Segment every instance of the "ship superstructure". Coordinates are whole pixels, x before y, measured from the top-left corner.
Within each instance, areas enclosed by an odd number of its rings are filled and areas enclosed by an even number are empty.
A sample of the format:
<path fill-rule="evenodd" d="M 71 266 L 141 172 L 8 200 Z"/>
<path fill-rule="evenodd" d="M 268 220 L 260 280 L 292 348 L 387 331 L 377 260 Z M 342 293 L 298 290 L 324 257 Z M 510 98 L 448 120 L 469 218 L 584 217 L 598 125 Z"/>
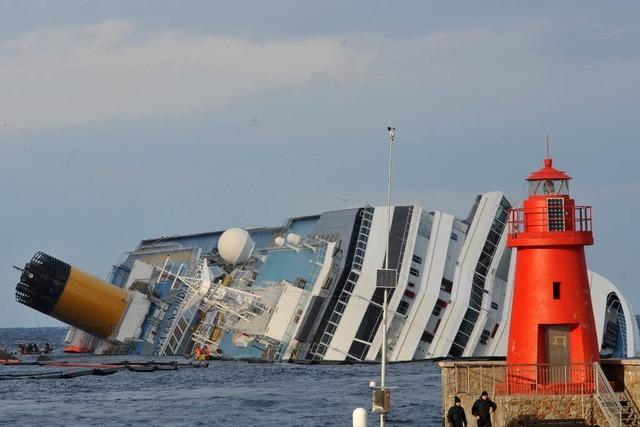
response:
<path fill-rule="evenodd" d="M 149 307 L 138 328 L 126 338 L 98 338 L 72 327 L 67 337 L 69 351 L 166 355 L 191 354 L 195 346 L 206 346 L 221 357 L 319 361 L 328 360 L 374 361 L 380 359 L 381 347 L 382 291 L 375 286 L 377 270 L 383 266 L 385 256 L 387 207 L 366 206 L 289 219 L 282 227 L 241 229 L 144 240 L 114 266 L 109 280 L 113 285 L 141 295 Z M 506 247 L 506 222 L 511 203 L 498 191 L 478 195 L 467 218 L 461 219 L 440 211 L 428 211 L 418 206 L 392 206 L 389 240 L 389 267 L 398 271 L 397 287 L 389 293 L 388 318 L 388 359 L 394 361 L 443 357 L 505 356 L 513 285 L 514 250 Z M 601 354 L 605 357 L 632 357 L 638 353 L 638 329 L 629 305 L 617 288 L 602 276 L 590 272 L 589 276 Z"/>

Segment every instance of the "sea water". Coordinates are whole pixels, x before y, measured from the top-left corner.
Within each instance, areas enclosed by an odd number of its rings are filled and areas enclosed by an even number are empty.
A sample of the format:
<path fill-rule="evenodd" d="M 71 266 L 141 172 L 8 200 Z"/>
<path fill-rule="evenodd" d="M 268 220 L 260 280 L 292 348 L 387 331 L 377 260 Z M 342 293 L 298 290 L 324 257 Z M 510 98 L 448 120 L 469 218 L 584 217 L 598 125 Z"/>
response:
<path fill-rule="evenodd" d="M 282 363 L 211 362 L 206 369 L 184 369 L 173 371 L 137 372 L 121 371 L 109 376 L 87 376 L 69 379 L 0 380 L 0 425 L 75 426 L 203 425 L 212 426 L 351 426 L 351 412 L 358 407 L 371 408 L 370 380 L 379 381 L 379 365 L 301 365 Z M 389 365 L 387 376 L 389 385 L 398 387 L 392 391 L 392 412 L 387 422 L 387 426 L 438 426 L 442 424 L 440 400 L 440 377 L 437 365 L 425 362 Z M 0 348 L 14 349 L 19 340 L 36 342 L 40 345 L 47 341 L 55 345 L 57 352 L 61 351 L 65 328 L 18 328 L 0 330 Z M 59 369 L 33 366 L 9 367 L 0 365 L 0 374 L 32 372 Z M 104 362 L 104 357 L 84 355 L 70 357 L 72 361 Z M 370 413 L 369 426 L 378 425 L 378 417 Z M 54 358 L 65 358 L 63 354 L 54 354 Z"/>

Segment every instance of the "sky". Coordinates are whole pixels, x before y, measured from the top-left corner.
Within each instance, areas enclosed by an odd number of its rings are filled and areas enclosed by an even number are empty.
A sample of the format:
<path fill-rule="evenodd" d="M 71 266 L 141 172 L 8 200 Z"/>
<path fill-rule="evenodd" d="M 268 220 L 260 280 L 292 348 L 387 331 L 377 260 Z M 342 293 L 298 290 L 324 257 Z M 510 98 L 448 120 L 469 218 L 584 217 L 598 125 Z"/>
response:
<path fill-rule="evenodd" d="M 587 249 L 588 267 L 612 280 L 640 313 L 640 292 L 637 275 L 640 198 L 640 27 L 638 2 L 554 1 L 516 2 L 345 1 L 109 1 L 0 1 L 0 327 L 59 325 L 56 321 L 14 302 L 14 288 L 20 276 L 11 265 L 23 266 L 38 249 L 105 279 L 122 254 L 146 238 L 242 227 L 281 225 L 285 218 L 366 204 L 384 204 L 386 196 L 387 125 L 397 127 L 392 197 L 395 204 L 415 204 L 465 217 L 478 192 L 500 190 L 514 202 L 523 201 L 526 174 L 541 167 L 548 135 L 555 166 L 573 175 L 572 193 L 578 204 L 592 204 L 596 245 Z"/>

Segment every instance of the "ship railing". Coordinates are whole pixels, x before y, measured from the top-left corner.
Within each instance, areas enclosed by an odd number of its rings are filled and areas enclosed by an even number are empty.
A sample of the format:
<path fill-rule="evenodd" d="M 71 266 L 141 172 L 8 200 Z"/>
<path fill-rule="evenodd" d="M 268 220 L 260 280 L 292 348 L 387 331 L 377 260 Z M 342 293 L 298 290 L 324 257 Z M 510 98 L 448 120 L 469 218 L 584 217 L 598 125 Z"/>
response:
<path fill-rule="evenodd" d="M 544 207 L 536 209 L 513 208 L 509 210 L 508 225 L 509 234 L 512 238 L 521 233 L 534 233 L 543 237 L 549 235 L 554 235 L 558 232 L 565 232 L 580 233 L 592 231 L 592 210 L 591 206 L 562 206 L 560 207 Z"/>

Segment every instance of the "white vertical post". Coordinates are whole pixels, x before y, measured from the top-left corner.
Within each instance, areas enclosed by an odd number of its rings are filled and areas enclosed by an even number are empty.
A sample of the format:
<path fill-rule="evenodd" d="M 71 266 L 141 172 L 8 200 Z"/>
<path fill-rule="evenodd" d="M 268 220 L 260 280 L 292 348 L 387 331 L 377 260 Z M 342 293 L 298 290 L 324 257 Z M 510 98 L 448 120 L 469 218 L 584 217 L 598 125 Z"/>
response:
<path fill-rule="evenodd" d="M 352 416 L 352 423 L 353 427 L 367 427 L 368 421 L 368 415 L 366 409 L 362 408 L 357 408 L 353 411 Z"/>
<path fill-rule="evenodd" d="M 383 349 L 382 347 L 381 370 L 381 387 L 385 388 L 386 384 L 386 358 L 387 342 L 386 337 L 387 321 L 386 317 L 387 303 L 388 293 L 386 287 L 384 290 L 383 303 L 383 307 L 382 322 L 383 326 L 382 335 L 382 341 Z"/>
<path fill-rule="evenodd" d="M 395 137 L 395 128 L 388 127 L 389 137 L 388 173 L 387 188 L 387 210 L 386 233 L 385 270 L 389 268 L 389 251 L 391 216 L 391 183 L 393 144 Z M 381 387 L 383 391 L 386 386 L 386 373 L 387 351 L 387 308 L 388 290 L 386 287 L 383 294 L 382 333 L 381 378 Z M 383 411 L 380 415 L 380 426 L 384 427 L 386 414 Z M 397 282 L 397 277 L 394 277 L 394 283 Z"/>

